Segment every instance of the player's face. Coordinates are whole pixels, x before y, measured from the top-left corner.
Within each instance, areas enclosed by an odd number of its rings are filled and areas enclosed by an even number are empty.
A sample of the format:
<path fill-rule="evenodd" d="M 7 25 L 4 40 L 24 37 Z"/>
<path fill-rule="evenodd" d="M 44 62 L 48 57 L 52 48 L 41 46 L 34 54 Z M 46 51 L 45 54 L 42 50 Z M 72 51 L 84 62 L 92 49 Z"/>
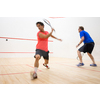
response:
<path fill-rule="evenodd" d="M 38 29 L 41 31 L 43 31 L 44 28 L 45 27 L 39 24 L 37 24 Z"/>
<path fill-rule="evenodd" d="M 79 28 L 79 30 L 78 28 L 79 34 L 82 30 Z"/>

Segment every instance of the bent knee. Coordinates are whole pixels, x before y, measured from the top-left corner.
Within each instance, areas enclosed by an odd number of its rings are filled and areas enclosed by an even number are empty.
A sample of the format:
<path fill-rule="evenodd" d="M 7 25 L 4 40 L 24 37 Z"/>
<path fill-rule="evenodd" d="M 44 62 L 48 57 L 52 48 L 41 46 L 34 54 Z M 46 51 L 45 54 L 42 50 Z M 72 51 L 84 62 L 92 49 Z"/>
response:
<path fill-rule="evenodd" d="M 88 52 L 87 53 L 88 55 L 92 55 Z"/>
<path fill-rule="evenodd" d="M 77 53 L 80 53 L 79 49 L 78 51 L 77 49 Z"/>
<path fill-rule="evenodd" d="M 36 55 L 35 57 L 37 61 L 38 60 L 40 59 L 40 55 Z"/>

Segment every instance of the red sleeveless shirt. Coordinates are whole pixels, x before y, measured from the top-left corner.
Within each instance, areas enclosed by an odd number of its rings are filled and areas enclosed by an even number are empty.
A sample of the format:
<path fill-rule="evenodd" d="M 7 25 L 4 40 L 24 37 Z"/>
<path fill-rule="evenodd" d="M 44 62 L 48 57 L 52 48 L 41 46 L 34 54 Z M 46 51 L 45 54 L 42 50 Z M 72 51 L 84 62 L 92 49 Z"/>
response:
<path fill-rule="evenodd" d="M 39 37 L 39 33 L 41 33 L 45 35 L 50 34 L 46 31 L 44 32 L 40 32 L 40 30 L 37 34 L 37 38 L 38 42 L 36 46 L 36 49 L 39 49 L 47 52 L 48 50 L 48 38 L 44 39 L 46 38 L 41 38 Z"/>

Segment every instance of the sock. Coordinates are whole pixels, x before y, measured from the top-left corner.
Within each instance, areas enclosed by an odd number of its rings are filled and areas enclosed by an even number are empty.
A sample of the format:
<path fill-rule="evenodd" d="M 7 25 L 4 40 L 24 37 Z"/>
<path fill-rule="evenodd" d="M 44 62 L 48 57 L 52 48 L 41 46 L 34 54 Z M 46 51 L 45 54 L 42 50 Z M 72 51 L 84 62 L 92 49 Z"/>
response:
<path fill-rule="evenodd" d="M 34 67 L 34 72 L 36 72 L 37 74 L 38 67 Z"/>

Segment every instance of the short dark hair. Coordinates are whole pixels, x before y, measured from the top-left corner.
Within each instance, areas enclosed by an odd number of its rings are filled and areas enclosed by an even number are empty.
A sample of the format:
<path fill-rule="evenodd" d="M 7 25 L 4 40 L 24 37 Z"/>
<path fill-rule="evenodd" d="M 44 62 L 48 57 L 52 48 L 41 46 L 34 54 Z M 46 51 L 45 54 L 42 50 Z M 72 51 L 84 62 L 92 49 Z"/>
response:
<path fill-rule="evenodd" d="M 84 27 L 83 26 L 79 26 L 79 29 L 84 30 Z"/>
<path fill-rule="evenodd" d="M 37 22 L 36 25 L 39 24 L 42 26 L 43 26 L 45 25 L 41 22 Z"/>

